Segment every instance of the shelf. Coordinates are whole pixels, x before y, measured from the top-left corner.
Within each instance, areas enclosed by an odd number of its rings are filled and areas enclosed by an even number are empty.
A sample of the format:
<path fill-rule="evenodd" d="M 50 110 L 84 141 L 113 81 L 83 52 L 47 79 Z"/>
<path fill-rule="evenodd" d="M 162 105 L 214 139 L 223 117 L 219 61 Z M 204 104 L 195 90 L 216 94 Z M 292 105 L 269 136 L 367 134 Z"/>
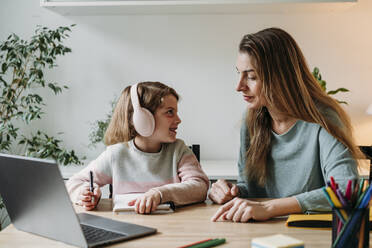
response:
<path fill-rule="evenodd" d="M 318 12 L 326 12 L 341 11 L 347 9 L 356 4 L 357 0 L 164 0 L 160 1 L 152 0 L 139 0 L 135 1 L 117 0 L 106 1 L 104 0 L 97 1 L 73 0 L 68 1 L 58 0 L 40 0 L 40 6 L 64 15 L 111 15 L 134 14 L 209 14 L 250 13 L 295 13 Z"/>
<path fill-rule="evenodd" d="M 227 180 L 238 180 L 238 168 L 237 161 L 233 160 L 201 160 L 200 163 L 203 170 L 210 180 L 226 179 Z"/>

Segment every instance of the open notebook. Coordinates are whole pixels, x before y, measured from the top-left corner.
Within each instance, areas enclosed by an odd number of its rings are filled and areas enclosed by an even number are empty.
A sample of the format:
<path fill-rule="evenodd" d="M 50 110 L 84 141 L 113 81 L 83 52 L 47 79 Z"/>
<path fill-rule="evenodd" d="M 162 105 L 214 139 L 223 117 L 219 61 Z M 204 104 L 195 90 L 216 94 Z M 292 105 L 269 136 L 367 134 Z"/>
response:
<path fill-rule="evenodd" d="M 119 213 L 120 212 L 129 212 L 134 211 L 135 206 L 129 206 L 128 204 L 131 200 L 136 199 L 142 195 L 144 194 L 140 193 L 132 193 L 130 194 L 116 194 L 114 197 L 114 201 L 113 212 Z M 169 213 L 174 212 L 174 205 L 171 203 L 165 203 L 157 206 L 157 210 L 153 213 Z"/>

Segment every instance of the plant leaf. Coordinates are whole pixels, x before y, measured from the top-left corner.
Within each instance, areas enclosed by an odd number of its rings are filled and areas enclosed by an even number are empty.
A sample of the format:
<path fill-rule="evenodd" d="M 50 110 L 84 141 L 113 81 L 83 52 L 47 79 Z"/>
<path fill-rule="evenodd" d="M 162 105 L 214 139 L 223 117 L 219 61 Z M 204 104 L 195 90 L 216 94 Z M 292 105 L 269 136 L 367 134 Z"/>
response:
<path fill-rule="evenodd" d="M 338 89 L 330 91 L 327 92 L 328 95 L 333 95 L 338 93 L 339 92 L 349 92 L 349 90 L 345 88 L 338 88 Z"/>
<path fill-rule="evenodd" d="M 5 42 L 0 43 L 0 103 L 1 109 L 0 134 L 0 152 L 13 153 L 12 147 L 17 145 L 24 146 L 24 155 L 55 159 L 59 162 L 65 164 L 71 163 L 82 164 L 81 159 L 76 154 L 74 150 L 69 151 L 62 146 L 62 141 L 39 130 L 27 137 L 24 134 L 25 126 L 29 125 L 34 119 L 40 119 L 43 113 L 42 108 L 45 104 L 41 95 L 37 88 L 41 88 L 49 87 L 56 94 L 61 93 L 63 89 L 68 89 L 67 86 L 60 87 L 57 83 L 48 82 L 45 78 L 45 69 L 47 65 L 51 68 L 55 67 L 58 55 L 63 55 L 72 51 L 70 48 L 63 45 L 63 41 L 69 36 L 66 34 L 72 30 L 68 27 L 60 27 L 54 30 L 41 26 L 37 26 L 34 35 L 28 40 L 22 40 L 15 34 L 10 34 Z M 13 122 L 24 126 L 23 127 L 13 126 Z"/>

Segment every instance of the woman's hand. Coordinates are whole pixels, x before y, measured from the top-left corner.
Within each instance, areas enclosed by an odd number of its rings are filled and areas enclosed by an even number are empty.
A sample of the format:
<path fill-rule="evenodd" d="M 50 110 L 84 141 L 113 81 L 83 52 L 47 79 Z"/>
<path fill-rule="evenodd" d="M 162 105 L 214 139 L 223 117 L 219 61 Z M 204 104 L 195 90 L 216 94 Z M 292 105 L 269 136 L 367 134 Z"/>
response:
<path fill-rule="evenodd" d="M 246 222 L 251 219 L 263 221 L 268 219 L 272 217 L 272 213 L 269 210 L 269 205 L 264 202 L 258 202 L 240 198 L 236 198 L 220 207 L 216 213 L 211 220 L 216 222 L 220 218 L 223 220 L 228 220 L 236 222 Z"/>
<path fill-rule="evenodd" d="M 149 190 L 144 194 L 140 197 L 129 202 L 128 205 L 131 206 L 135 205 L 135 209 L 136 213 L 143 214 L 148 214 L 155 211 L 157 207 L 161 202 L 161 197 L 160 192 L 159 192 L 155 190 Z"/>
<path fill-rule="evenodd" d="M 94 183 L 94 191 L 92 192 L 91 193 L 89 184 L 83 185 L 83 186 L 80 191 L 77 204 L 84 207 L 87 211 L 93 210 L 97 205 L 100 199 L 102 194 L 100 189 L 98 185 Z"/>
<path fill-rule="evenodd" d="M 217 182 L 213 183 L 208 195 L 208 196 L 212 201 L 216 203 L 221 204 L 225 203 L 231 200 L 239 194 L 239 190 L 237 186 L 236 185 L 231 183 L 224 180 L 219 179 Z"/>

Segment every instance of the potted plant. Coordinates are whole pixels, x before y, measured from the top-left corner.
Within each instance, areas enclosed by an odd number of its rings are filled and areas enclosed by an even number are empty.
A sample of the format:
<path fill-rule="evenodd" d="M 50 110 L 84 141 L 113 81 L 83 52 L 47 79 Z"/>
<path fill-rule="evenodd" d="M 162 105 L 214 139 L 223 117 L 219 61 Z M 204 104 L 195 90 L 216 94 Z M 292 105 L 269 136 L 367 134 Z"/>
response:
<path fill-rule="evenodd" d="M 0 231 L 6 226 L 9 224 L 10 224 L 10 219 L 8 215 L 4 205 L 0 196 Z"/>
<path fill-rule="evenodd" d="M 327 84 L 325 80 L 323 80 L 318 67 L 315 67 L 313 70 L 312 74 L 316 79 L 324 91 L 329 95 L 334 95 L 340 92 L 349 92 L 349 90 L 345 88 L 339 88 L 335 90 L 333 90 L 327 91 L 327 89 L 326 84 Z M 347 104 L 347 102 L 343 101 L 336 100 L 341 104 Z"/>
<path fill-rule="evenodd" d="M 53 94 L 57 95 L 69 87 L 65 85 L 61 86 L 57 83 L 53 82 L 47 82 L 44 76 L 45 69 L 51 69 L 57 66 L 55 62 L 58 56 L 61 56 L 71 52 L 71 49 L 63 45 L 63 41 L 70 36 L 68 34 L 74 25 L 68 27 L 59 27 L 53 30 L 46 27 L 42 27 L 38 26 L 33 36 L 28 40 L 20 39 L 16 34 L 12 34 L 4 41 L 0 45 L 0 152 L 43 158 L 49 158 L 54 159 L 61 164 L 66 165 L 71 163 L 78 164 L 82 164 L 81 159 L 76 154 L 74 150 L 68 150 L 62 146 L 62 140 L 48 134 L 41 130 L 37 130 L 31 134 L 24 131 L 26 126 L 30 127 L 30 125 L 34 120 L 41 119 L 44 113 L 42 108 L 46 105 L 42 97 L 37 90 L 41 88 L 46 88 L 51 90 Z M 4 207 L 0 196 L 0 209 Z"/>
<path fill-rule="evenodd" d="M 113 112 L 116 104 L 116 100 L 112 100 L 110 104 L 111 105 L 111 109 L 110 111 L 103 120 L 98 120 L 92 123 L 91 125 L 92 129 L 89 135 L 90 144 L 89 145 L 90 147 L 94 147 L 98 144 L 104 144 L 104 136 L 107 128 L 112 117 Z"/>

